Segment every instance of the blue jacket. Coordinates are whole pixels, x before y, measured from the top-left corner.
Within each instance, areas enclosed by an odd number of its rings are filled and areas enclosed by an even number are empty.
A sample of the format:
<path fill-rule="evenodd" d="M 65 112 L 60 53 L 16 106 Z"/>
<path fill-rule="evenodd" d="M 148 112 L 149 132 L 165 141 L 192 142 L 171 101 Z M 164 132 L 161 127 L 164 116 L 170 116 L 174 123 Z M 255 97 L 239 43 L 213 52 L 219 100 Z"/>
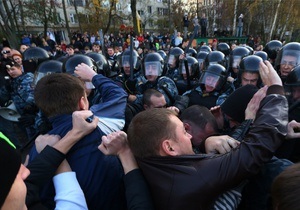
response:
<path fill-rule="evenodd" d="M 123 176 L 123 169 L 117 157 L 113 156 L 106 156 L 102 153 L 97 148 L 101 142 L 101 137 L 113 131 L 120 130 L 123 128 L 125 121 L 125 110 L 127 95 L 122 89 L 109 79 L 101 75 L 94 76 L 92 81 L 97 90 L 99 90 L 102 97 L 102 102 L 98 104 L 93 105 L 90 109 L 99 119 L 98 127 L 92 132 L 74 145 L 67 155 L 67 159 L 73 171 L 75 171 L 77 176 L 78 181 L 85 195 L 89 209 L 122 209 L 123 203 L 121 197 L 125 196 L 121 184 Z M 57 134 L 62 137 L 65 136 L 68 131 L 72 129 L 72 115 L 61 115 L 50 119 L 53 128 L 48 134 Z M 54 189 L 52 184 L 51 189 L 51 194 L 49 191 L 49 185 L 44 188 L 42 197 L 48 206 L 50 201 L 53 208 Z M 37 154 L 35 146 L 30 153 L 30 160 L 32 160 Z"/>
<path fill-rule="evenodd" d="M 24 108 L 29 105 L 34 105 L 34 94 L 33 96 L 34 89 L 32 85 L 33 79 L 33 74 L 31 73 L 25 73 L 27 74 L 23 74 L 20 76 L 11 80 L 11 91 L 7 90 L 4 86 L 0 89 L 0 93 L 1 101 L 8 102 L 6 101 L 12 100 L 18 112 L 18 113 L 22 115 L 23 113 Z"/>

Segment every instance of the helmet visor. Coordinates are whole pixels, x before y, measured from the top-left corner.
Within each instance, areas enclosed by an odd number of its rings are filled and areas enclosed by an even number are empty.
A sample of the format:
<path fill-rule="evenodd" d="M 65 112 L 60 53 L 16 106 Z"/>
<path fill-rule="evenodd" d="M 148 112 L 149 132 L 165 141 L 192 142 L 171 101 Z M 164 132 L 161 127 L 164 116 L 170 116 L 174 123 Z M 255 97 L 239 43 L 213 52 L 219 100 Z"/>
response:
<path fill-rule="evenodd" d="M 35 87 L 36 86 L 39 80 L 45 76 L 56 72 L 45 72 L 47 73 L 43 72 L 35 72 L 34 77 L 33 83 Z"/>
<path fill-rule="evenodd" d="M 220 80 L 220 76 L 218 75 L 207 72 L 205 72 L 205 73 L 201 75 L 200 82 L 200 84 L 204 84 L 210 86 L 214 88 L 217 88 L 219 80 Z"/>
<path fill-rule="evenodd" d="M 176 60 L 174 55 L 170 55 L 168 59 L 168 64 L 173 65 L 175 64 Z"/>
<path fill-rule="evenodd" d="M 186 74 L 186 68 L 184 62 L 182 62 L 180 68 L 179 67 L 180 70 L 181 75 L 182 74 Z M 188 64 L 189 74 L 191 74 L 191 64 Z"/>
<path fill-rule="evenodd" d="M 284 50 L 282 56 L 280 63 L 282 65 L 287 65 L 291 67 L 292 68 L 300 64 L 300 52 L 296 50 Z"/>
<path fill-rule="evenodd" d="M 130 55 L 123 55 L 122 58 L 122 67 L 130 67 Z M 136 56 L 132 56 L 133 60 L 132 63 L 133 61 L 133 67 L 135 67 L 137 62 L 137 58 Z"/>
<path fill-rule="evenodd" d="M 232 68 L 238 68 L 239 65 L 241 60 L 241 56 L 233 56 L 232 64 Z"/>
<path fill-rule="evenodd" d="M 146 76 L 150 75 L 155 76 L 159 76 L 160 74 L 160 70 L 162 67 L 160 62 L 145 62 L 145 74 Z"/>

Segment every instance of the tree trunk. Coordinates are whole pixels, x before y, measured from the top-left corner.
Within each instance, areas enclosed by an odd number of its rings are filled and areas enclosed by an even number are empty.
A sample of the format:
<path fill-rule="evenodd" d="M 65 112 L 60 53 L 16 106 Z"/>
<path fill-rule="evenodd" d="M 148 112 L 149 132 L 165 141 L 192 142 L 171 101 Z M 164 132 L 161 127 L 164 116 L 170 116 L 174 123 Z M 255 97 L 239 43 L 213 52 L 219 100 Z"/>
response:
<path fill-rule="evenodd" d="M 74 2 L 74 5 L 76 16 L 78 20 L 79 27 L 81 35 L 83 32 L 82 31 L 81 22 L 79 18 L 78 10 L 76 0 L 72 1 Z"/>
<path fill-rule="evenodd" d="M 282 0 L 278 0 L 278 4 L 276 10 L 274 19 L 272 25 L 269 37 L 269 40 L 271 40 L 273 35 L 273 33 L 277 19 L 278 14 L 280 6 Z"/>
<path fill-rule="evenodd" d="M 24 16 L 23 1 L 21 0 L 19 0 L 20 10 L 20 15 L 22 26 L 21 26 L 23 31 L 26 31 L 25 22 Z"/>
<path fill-rule="evenodd" d="M 234 9 L 234 14 L 233 27 L 233 31 L 232 29 L 233 33 L 232 35 L 235 36 L 236 32 L 236 26 L 237 12 L 238 0 L 235 0 Z"/>
<path fill-rule="evenodd" d="M 65 0 L 62 0 L 63 11 L 64 15 L 65 23 L 69 39 L 69 41 L 71 40 L 72 36 L 70 30 L 68 18 L 66 10 L 66 5 Z"/>
<path fill-rule="evenodd" d="M 136 12 L 137 14 L 136 5 L 136 0 L 131 0 L 131 9 L 133 21 L 133 26 L 135 34 L 138 34 L 137 19 L 137 17 Z"/>

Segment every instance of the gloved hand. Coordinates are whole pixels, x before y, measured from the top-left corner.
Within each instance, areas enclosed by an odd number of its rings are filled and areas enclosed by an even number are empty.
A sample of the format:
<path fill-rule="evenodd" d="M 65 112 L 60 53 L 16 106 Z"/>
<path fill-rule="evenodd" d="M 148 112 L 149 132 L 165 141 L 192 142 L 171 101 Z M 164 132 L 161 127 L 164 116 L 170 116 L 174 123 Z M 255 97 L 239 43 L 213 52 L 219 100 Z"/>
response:
<path fill-rule="evenodd" d="M 32 105 L 26 105 L 23 110 L 24 114 L 36 115 L 36 114 L 39 110 L 37 106 L 34 104 Z"/>
<path fill-rule="evenodd" d="M 18 119 L 20 124 L 24 126 L 25 127 L 31 127 L 29 126 L 34 125 L 35 121 L 35 117 L 37 116 L 30 114 L 27 114 L 23 115 L 19 118 Z"/>
<path fill-rule="evenodd" d="M 127 79 L 125 82 L 125 87 L 127 91 L 128 92 L 132 94 L 134 94 L 136 91 L 136 85 L 137 81 L 136 79 L 130 80 L 132 79 Z"/>

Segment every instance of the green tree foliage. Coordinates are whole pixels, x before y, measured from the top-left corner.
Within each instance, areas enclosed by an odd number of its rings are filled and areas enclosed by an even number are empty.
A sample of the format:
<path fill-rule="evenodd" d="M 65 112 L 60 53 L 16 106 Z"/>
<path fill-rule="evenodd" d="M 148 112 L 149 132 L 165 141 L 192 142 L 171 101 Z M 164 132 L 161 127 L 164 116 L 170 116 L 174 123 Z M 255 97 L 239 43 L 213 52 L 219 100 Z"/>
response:
<path fill-rule="evenodd" d="M 56 8 L 60 6 L 57 1 L 53 0 L 37 0 L 33 1 L 24 1 L 23 3 L 23 7 L 25 11 L 25 18 L 27 22 L 32 24 L 41 25 L 43 26 L 43 30 L 44 38 L 46 35 L 49 27 L 50 27 L 54 26 L 57 22 L 57 17 Z"/>

